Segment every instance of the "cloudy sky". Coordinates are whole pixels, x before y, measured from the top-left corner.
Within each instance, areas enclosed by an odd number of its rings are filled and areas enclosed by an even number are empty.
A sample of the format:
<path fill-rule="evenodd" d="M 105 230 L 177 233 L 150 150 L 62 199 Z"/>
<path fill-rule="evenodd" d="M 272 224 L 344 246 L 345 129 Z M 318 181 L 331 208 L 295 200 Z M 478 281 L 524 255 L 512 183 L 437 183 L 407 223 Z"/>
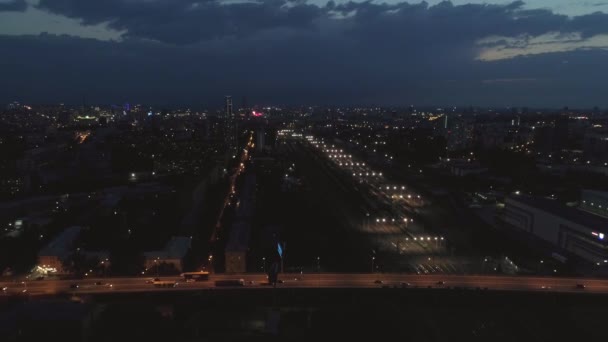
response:
<path fill-rule="evenodd" d="M 259 104 L 309 104 L 458 105 L 556 107 L 608 107 L 608 0 L 542 0 L 514 1 L 488 0 L 420 1 L 227 0 L 0 0 L 0 103 L 17 100 L 29 103 L 79 103 L 84 95 L 89 103 L 141 102 L 162 105 L 217 106 L 227 94 Z"/>

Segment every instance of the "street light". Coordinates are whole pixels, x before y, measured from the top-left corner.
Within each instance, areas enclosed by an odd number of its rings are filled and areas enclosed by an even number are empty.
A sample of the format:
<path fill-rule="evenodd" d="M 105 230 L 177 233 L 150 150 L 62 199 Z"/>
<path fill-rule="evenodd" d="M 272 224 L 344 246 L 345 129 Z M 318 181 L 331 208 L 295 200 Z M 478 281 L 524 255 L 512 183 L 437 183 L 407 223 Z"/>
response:
<path fill-rule="evenodd" d="M 374 273 L 374 266 L 375 256 L 372 256 L 371 259 L 371 273 Z"/>

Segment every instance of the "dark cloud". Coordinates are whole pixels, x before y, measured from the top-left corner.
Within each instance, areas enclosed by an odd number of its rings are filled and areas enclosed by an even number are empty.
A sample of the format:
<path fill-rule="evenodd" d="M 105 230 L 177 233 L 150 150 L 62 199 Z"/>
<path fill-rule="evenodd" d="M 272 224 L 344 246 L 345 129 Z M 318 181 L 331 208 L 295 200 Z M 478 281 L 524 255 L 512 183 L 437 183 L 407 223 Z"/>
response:
<path fill-rule="evenodd" d="M 80 20 L 87 25 L 106 23 L 113 28 L 125 31 L 123 42 L 102 42 L 93 40 L 45 35 L 38 37 L 0 37 L 0 45 L 6 53 L 0 61 L 0 89 L 10 89 L 0 101 L 7 101 L 22 96 L 43 101 L 78 102 L 84 92 L 90 101 L 109 102 L 132 101 L 162 103 L 214 104 L 219 102 L 224 94 L 243 95 L 262 103 L 365 104 L 446 104 L 565 105 L 564 100 L 572 100 L 568 104 L 608 104 L 599 90 L 608 74 L 608 60 L 604 51 L 579 51 L 531 56 L 492 62 L 476 61 L 479 51 L 478 40 L 489 36 L 518 37 L 514 42 L 505 38 L 485 45 L 526 47 L 530 37 L 556 32 L 564 34 L 579 32 L 585 37 L 608 32 L 608 17 L 602 13 L 570 18 L 545 10 L 526 10 L 521 0 L 505 5 L 454 5 L 447 1 L 431 7 L 426 3 L 328 3 L 320 8 L 302 0 L 288 1 L 280 0 L 227 4 L 211 0 L 40 0 L 39 8 Z"/>
<path fill-rule="evenodd" d="M 435 44 L 450 42 L 470 42 L 488 35 L 514 36 L 523 34 L 538 35 L 554 31 L 579 31 L 585 37 L 608 32 L 608 14 L 598 13 L 572 18 L 544 9 L 524 10 L 524 1 L 515 1 L 507 5 L 473 4 L 455 6 L 448 0 L 431 7 L 425 2 L 414 4 L 405 2 L 394 4 L 363 2 L 350 2 L 338 5 L 330 1 L 324 8 L 312 5 L 303 0 L 294 1 L 274 0 L 226 4 L 211 0 L 41 0 L 38 6 L 42 9 L 73 18 L 82 19 L 85 25 L 108 23 L 111 28 L 126 31 L 125 37 L 150 39 L 172 44 L 190 44 L 211 39 L 221 39 L 227 37 L 248 37 L 264 30 L 283 29 L 319 30 L 320 23 L 329 21 L 347 31 L 353 39 L 373 41 L 379 43 L 414 44 L 431 41 Z M 335 19 L 334 12 L 350 18 L 346 19 Z"/>
<path fill-rule="evenodd" d="M 256 2 L 248 2 L 225 5 L 217 1 L 177 0 L 103 0 L 40 0 L 39 8 L 73 18 L 82 19 L 84 24 L 91 25 L 107 22 L 111 28 L 127 31 L 126 37 L 151 39 L 172 44 L 191 44 L 202 40 L 215 39 L 229 36 L 244 37 L 264 29 L 275 28 L 310 28 L 313 20 L 322 14 L 321 8 L 301 2 L 290 2 L 279 0 Z"/>
<path fill-rule="evenodd" d="M 21 12 L 26 10 L 28 6 L 25 0 L 11 0 L 13 1 L 4 2 L 0 2 L 0 12 L 5 11 L 16 11 Z"/>

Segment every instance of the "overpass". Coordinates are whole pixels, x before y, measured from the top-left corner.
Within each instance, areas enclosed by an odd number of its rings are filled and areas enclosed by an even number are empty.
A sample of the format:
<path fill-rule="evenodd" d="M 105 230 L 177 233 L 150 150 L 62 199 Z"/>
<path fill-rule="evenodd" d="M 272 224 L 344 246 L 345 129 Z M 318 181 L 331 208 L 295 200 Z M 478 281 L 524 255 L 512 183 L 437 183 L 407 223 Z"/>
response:
<path fill-rule="evenodd" d="M 411 288 L 449 288 L 509 291 L 540 292 L 574 292 L 604 294 L 608 294 L 608 280 L 601 279 L 579 278 L 504 276 L 482 275 L 423 275 L 366 273 L 362 274 L 328 273 L 291 274 L 285 273 L 278 276 L 282 282 L 276 286 L 283 288 L 380 288 L 384 287 Z M 154 292 L 161 291 L 192 291 L 208 289 L 224 289 L 215 285 L 216 280 L 244 279 L 244 285 L 238 288 L 245 291 L 269 288 L 265 274 L 213 274 L 208 281 L 186 282 L 180 277 L 164 277 L 160 279 L 179 283 L 174 287 L 156 287 L 147 281 L 151 278 L 137 277 L 122 277 L 69 280 L 30 280 L 16 279 L 0 282 L 0 296 L 21 295 L 47 295 L 71 293 L 77 294 Z M 582 288 L 577 284 L 584 284 Z"/>

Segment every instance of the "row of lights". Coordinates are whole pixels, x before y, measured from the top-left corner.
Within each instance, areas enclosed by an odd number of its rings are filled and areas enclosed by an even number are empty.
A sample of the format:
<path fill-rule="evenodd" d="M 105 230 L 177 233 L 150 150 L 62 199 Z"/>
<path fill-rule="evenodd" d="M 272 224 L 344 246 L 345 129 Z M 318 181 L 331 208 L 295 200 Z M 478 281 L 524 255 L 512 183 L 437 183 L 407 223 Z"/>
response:
<path fill-rule="evenodd" d="M 382 175 L 382 173 L 375 174 L 377 173 L 373 172 L 370 174 L 371 173 L 366 172 L 365 174 L 361 173 L 358 174 L 358 176 L 362 176 L 360 177 L 367 176 L 373 176 L 373 177 L 377 176 L 381 177 Z M 353 173 L 353 176 L 357 176 L 357 174 L 358 173 Z"/>
<path fill-rule="evenodd" d="M 396 222 L 396 218 L 395 220 L 394 218 L 389 220 L 385 218 L 376 218 L 376 223 L 377 223 Z M 408 222 L 408 218 L 403 218 L 402 221 L 404 222 Z M 409 219 L 409 222 L 413 222 L 413 219 Z"/>
<path fill-rule="evenodd" d="M 431 240 L 438 241 L 442 241 L 445 239 L 442 237 L 413 237 L 413 241 L 433 241 Z M 409 238 L 404 239 L 407 241 L 409 241 Z"/>

